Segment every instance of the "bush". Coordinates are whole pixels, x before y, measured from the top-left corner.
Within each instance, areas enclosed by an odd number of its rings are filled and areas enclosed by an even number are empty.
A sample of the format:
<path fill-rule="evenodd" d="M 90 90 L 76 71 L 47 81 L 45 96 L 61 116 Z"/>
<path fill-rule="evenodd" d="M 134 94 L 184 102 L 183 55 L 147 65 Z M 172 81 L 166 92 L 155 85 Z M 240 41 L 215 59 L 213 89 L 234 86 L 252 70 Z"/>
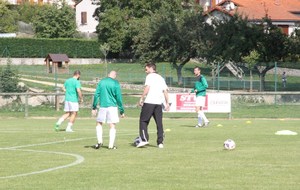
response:
<path fill-rule="evenodd" d="M 12 60 L 8 59 L 6 67 L 2 70 L 0 72 L 0 92 L 6 93 L 9 92 L 22 92 L 22 89 L 18 86 L 19 80 L 19 76 L 16 70 L 13 70 L 11 67 L 11 61 Z"/>

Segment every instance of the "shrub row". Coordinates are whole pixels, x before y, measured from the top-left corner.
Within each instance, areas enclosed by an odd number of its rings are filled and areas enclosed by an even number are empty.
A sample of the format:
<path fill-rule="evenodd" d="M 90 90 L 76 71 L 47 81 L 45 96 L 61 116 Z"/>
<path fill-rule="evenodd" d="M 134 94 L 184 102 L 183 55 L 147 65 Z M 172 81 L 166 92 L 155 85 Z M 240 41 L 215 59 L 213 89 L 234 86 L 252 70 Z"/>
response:
<path fill-rule="evenodd" d="M 71 58 L 98 58 L 102 56 L 99 49 L 99 43 L 95 40 L 71 39 L 45 39 L 23 38 L 0 38 L 0 57 L 4 57 L 27 58 L 42 58 L 46 57 L 50 53 L 62 53 L 66 54 Z"/>

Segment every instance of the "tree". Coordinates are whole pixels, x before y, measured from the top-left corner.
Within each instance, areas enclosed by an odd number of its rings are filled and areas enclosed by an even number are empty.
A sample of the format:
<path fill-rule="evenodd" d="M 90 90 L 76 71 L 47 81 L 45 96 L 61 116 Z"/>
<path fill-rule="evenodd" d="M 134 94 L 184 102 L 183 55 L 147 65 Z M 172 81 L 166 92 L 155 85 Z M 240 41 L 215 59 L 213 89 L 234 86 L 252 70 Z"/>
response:
<path fill-rule="evenodd" d="M 43 7 L 39 5 L 30 3 L 31 2 L 24 2 L 17 6 L 17 10 L 19 14 L 19 19 L 17 20 L 27 23 L 31 23 L 34 19 L 38 13 L 39 11 L 39 9 L 43 9 Z"/>
<path fill-rule="evenodd" d="M 42 38 L 73 38 L 76 33 L 76 29 L 75 12 L 71 7 L 64 3 L 62 3 L 62 5 L 55 4 L 51 5 L 43 5 L 41 9 L 39 9 L 35 18 L 33 21 L 33 25 L 35 30 L 36 36 Z"/>
<path fill-rule="evenodd" d="M 265 87 L 265 76 L 267 72 L 275 67 L 275 62 L 282 63 L 283 59 L 288 56 L 288 51 L 286 51 L 286 47 L 285 45 L 288 39 L 286 38 L 288 38 L 281 30 L 281 29 L 276 26 L 272 24 L 271 20 L 268 18 L 264 18 L 260 25 L 261 33 L 262 35 L 257 39 L 258 43 L 256 49 L 260 56 L 259 60 L 262 61 L 254 66 L 254 67 L 258 72 L 260 79 L 261 87 L 260 91 L 264 91 Z"/>
<path fill-rule="evenodd" d="M 191 58 L 204 57 L 207 44 L 206 43 L 205 37 L 211 29 L 209 25 L 205 23 L 201 8 L 196 6 L 188 7 L 181 6 L 182 1 L 176 1 L 171 4 L 166 3 L 155 13 L 150 17 L 140 24 L 144 26 L 143 28 L 134 39 L 135 44 L 136 56 L 145 61 L 166 61 L 170 62 L 177 72 L 178 84 L 182 85 L 182 69 L 185 64 L 189 62 Z"/>
<path fill-rule="evenodd" d="M 0 0 L 0 33 L 9 33 L 16 32 L 18 28 L 17 24 L 18 12 L 10 9 L 8 4 L 6 1 L 2 0 Z"/>
<path fill-rule="evenodd" d="M 20 92 L 23 90 L 18 87 L 19 80 L 19 76 L 17 71 L 12 69 L 11 66 L 11 60 L 9 59 L 8 58 L 6 67 L 2 70 L 1 69 L 0 76 L 0 92 L 6 93 L 9 92 Z"/>
<path fill-rule="evenodd" d="M 252 67 L 257 72 L 261 81 L 261 91 L 265 90 L 265 75 L 270 69 L 274 68 L 274 62 L 282 60 L 286 55 L 285 45 L 286 37 L 278 27 L 272 24 L 271 20 L 268 18 L 264 18 L 260 24 L 250 23 L 247 18 L 240 15 L 236 14 L 232 17 L 228 18 L 227 17 L 222 20 L 214 20 L 213 24 L 214 28 L 214 35 L 210 36 L 211 46 L 207 58 L 211 62 L 217 61 L 222 62 L 232 61 L 237 64 L 243 62 L 242 58 L 250 55 L 251 51 L 256 51 L 259 56 L 256 60 L 259 61 Z"/>
<path fill-rule="evenodd" d="M 285 43 L 285 48 L 288 53 L 287 57 L 285 57 L 285 61 L 287 61 L 298 62 L 300 59 L 300 30 L 298 29 L 296 29 L 287 40 L 286 45 Z"/>
<path fill-rule="evenodd" d="M 154 0 L 150 1 L 146 0 L 128 0 L 124 1 L 114 0 L 101 0 L 99 6 L 95 11 L 94 16 L 99 18 L 99 23 L 97 27 L 98 38 L 100 44 L 106 43 L 110 45 L 110 52 L 115 54 L 121 57 L 132 58 L 134 53 L 132 48 L 133 42 L 133 38 L 136 34 L 137 30 L 135 30 L 138 22 L 143 22 L 145 18 L 150 17 L 154 13 L 161 7 L 163 3 L 167 2 L 170 4 L 174 1 L 170 0 L 163 1 L 159 0 Z M 143 30 L 143 28 L 139 28 L 139 30 Z"/>
<path fill-rule="evenodd" d="M 253 88 L 253 78 L 252 71 L 254 67 L 257 63 L 259 58 L 259 55 L 257 51 L 256 50 L 252 50 L 254 51 L 251 51 L 249 55 L 247 56 L 242 57 L 242 59 L 246 64 L 247 62 L 250 73 L 250 92 L 252 92 Z"/>
<path fill-rule="evenodd" d="M 212 25 L 214 26 L 214 30 L 212 34 L 208 36 L 210 43 L 209 50 L 206 58 L 210 62 L 225 62 L 232 61 L 238 63 L 242 61 L 241 57 L 248 55 L 250 51 L 257 48 L 257 39 L 261 34 L 259 29 L 254 25 L 250 24 L 247 17 L 243 17 L 237 14 L 236 14 L 231 17 L 223 17 L 223 20 L 214 19 Z"/>

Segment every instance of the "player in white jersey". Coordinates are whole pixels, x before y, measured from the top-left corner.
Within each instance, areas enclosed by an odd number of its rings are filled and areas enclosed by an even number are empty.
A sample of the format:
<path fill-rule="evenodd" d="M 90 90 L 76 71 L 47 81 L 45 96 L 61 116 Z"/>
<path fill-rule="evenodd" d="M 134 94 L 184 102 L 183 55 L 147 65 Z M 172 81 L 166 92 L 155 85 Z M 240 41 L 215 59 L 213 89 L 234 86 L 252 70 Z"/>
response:
<path fill-rule="evenodd" d="M 142 108 L 140 115 L 139 126 L 139 130 L 141 141 L 137 145 L 137 147 L 142 147 L 148 144 L 149 138 L 148 129 L 148 125 L 152 116 L 155 121 L 157 129 L 157 144 L 159 148 L 163 148 L 164 133 L 163 128 L 162 118 L 163 114 L 162 109 L 163 97 L 165 100 L 166 105 L 165 108 L 167 112 L 169 110 L 168 93 L 168 88 L 164 79 L 160 75 L 156 73 L 156 65 L 152 63 L 148 63 L 145 67 L 145 71 L 147 75 L 145 82 L 145 87 L 142 95 L 140 99 L 139 104 Z"/>

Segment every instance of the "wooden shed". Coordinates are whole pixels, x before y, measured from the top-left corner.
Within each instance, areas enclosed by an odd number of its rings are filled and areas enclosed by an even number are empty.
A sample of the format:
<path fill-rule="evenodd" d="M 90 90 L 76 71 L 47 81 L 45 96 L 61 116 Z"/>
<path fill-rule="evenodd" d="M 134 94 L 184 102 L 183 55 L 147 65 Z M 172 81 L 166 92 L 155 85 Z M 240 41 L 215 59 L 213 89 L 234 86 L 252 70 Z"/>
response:
<path fill-rule="evenodd" d="M 46 58 L 45 57 L 46 71 L 48 73 L 69 73 L 69 61 L 70 61 L 67 55 L 65 54 L 48 54 Z"/>

